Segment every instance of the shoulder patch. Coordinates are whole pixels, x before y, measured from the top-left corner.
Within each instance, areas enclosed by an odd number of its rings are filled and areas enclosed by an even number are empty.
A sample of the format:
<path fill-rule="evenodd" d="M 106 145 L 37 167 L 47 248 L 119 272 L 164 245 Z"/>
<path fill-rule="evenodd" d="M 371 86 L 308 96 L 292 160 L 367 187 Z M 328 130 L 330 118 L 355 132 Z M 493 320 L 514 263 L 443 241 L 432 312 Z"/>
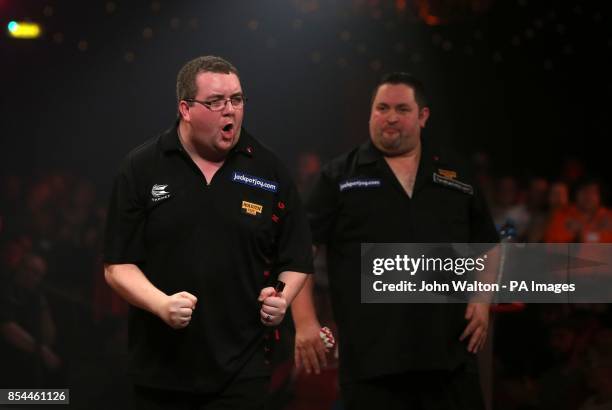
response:
<path fill-rule="evenodd" d="M 474 191 L 472 186 L 468 184 L 458 181 L 458 180 L 446 177 L 437 173 L 433 173 L 433 182 L 437 184 L 442 185 L 446 187 L 458 190 L 469 195 L 473 195 Z"/>
<path fill-rule="evenodd" d="M 457 172 L 452 170 L 444 169 L 440 169 L 442 168 L 438 169 L 438 173 L 442 176 L 451 179 L 455 179 L 457 176 Z"/>

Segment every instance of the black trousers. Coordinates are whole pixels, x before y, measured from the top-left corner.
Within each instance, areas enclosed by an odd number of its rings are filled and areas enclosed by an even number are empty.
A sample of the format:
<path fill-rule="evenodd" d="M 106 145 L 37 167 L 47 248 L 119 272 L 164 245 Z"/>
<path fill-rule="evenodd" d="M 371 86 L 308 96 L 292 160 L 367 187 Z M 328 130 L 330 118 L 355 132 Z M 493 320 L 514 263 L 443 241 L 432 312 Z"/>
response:
<path fill-rule="evenodd" d="M 205 410 L 236 409 L 259 410 L 263 409 L 268 393 L 269 377 L 259 377 L 234 381 L 221 392 L 214 394 L 200 394 L 151 388 L 140 386 L 134 386 L 133 393 L 133 409 L 138 410 Z"/>
<path fill-rule="evenodd" d="M 345 405 L 346 410 L 384 409 L 389 410 L 485 410 L 478 373 L 473 371 L 467 371 L 463 367 L 452 372 L 440 371 L 417 371 L 391 375 L 349 383 L 341 383 L 342 399 Z"/>

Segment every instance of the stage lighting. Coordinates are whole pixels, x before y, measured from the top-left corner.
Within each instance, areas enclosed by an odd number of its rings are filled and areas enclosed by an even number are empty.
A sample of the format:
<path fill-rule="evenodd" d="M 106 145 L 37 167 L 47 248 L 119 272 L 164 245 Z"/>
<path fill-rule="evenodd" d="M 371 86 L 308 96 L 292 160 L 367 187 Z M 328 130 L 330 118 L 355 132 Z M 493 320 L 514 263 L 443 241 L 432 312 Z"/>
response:
<path fill-rule="evenodd" d="M 22 39 L 30 39 L 37 38 L 41 35 L 41 30 L 40 26 L 36 23 L 28 22 L 22 22 L 10 21 L 7 26 L 9 34 L 12 37 Z"/>

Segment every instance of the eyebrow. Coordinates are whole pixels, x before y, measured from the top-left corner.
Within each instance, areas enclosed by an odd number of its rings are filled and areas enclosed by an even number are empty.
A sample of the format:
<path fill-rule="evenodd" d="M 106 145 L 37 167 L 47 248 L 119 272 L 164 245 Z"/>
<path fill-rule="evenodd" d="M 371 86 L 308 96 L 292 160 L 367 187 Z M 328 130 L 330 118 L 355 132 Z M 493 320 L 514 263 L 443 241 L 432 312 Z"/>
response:
<path fill-rule="evenodd" d="M 406 108 L 410 108 L 410 104 L 406 103 L 399 103 L 394 105 L 386 102 L 379 102 L 375 105 L 380 106 L 392 106 L 401 108 L 406 107 Z"/>
<path fill-rule="evenodd" d="M 217 98 L 225 98 L 225 95 L 220 93 L 214 93 L 206 97 L 206 99 Z M 244 94 L 240 91 L 241 92 L 237 92 L 230 95 L 229 98 L 230 98 L 243 95 Z"/>

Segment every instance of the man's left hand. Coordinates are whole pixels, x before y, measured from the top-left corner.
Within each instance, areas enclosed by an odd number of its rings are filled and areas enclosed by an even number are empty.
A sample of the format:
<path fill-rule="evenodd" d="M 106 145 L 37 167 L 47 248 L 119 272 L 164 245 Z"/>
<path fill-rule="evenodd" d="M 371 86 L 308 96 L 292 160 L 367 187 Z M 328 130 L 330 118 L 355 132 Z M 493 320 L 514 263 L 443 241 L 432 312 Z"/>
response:
<path fill-rule="evenodd" d="M 287 301 L 282 295 L 282 293 L 277 293 L 273 287 L 268 287 L 261 290 L 258 301 L 262 303 L 262 307 L 260 313 L 262 323 L 267 326 L 276 326 L 281 323 L 285 315 L 287 308 Z"/>
<path fill-rule="evenodd" d="M 470 353 L 478 353 L 482 348 L 486 342 L 489 322 L 489 304 L 483 303 L 468 303 L 466 310 L 465 317 L 469 322 L 459 340 L 463 341 L 470 336 L 467 349 Z"/>

